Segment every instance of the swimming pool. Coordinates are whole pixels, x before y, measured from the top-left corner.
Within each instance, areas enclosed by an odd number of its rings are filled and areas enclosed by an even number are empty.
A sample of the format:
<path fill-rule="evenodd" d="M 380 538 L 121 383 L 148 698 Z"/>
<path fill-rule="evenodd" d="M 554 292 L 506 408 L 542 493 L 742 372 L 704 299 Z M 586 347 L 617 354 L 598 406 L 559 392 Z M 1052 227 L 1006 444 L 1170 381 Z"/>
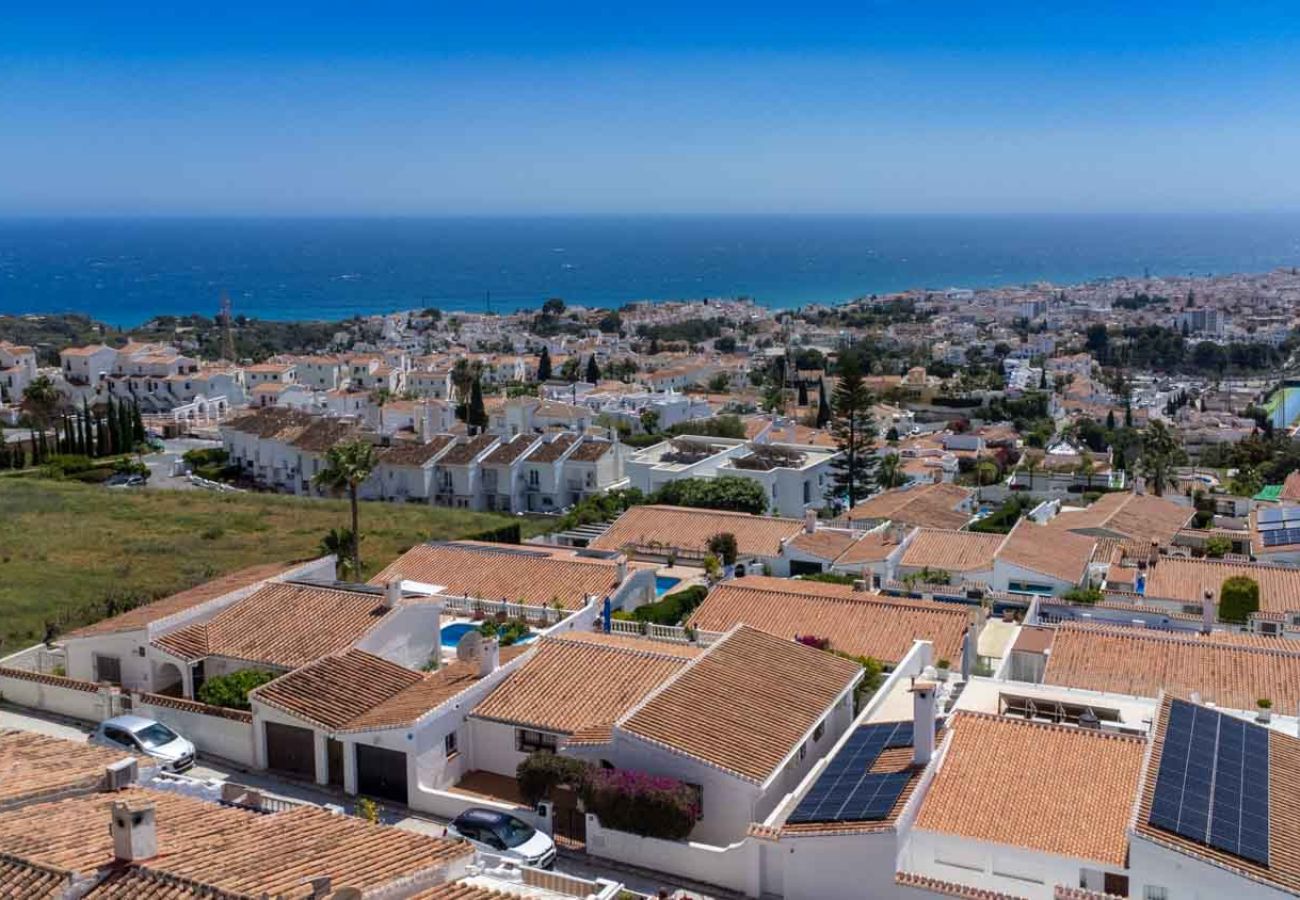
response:
<path fill-rule="evenodd" d="M 681 579 L 665 576 L 656 576 L 655 592 L 657 597 L 662 596 L 670 591 L 680 583 Z"/>
<path fill-rule="evenodd" d="M 440 631 L 440 643 L 443 648 L 455 649 L 461 638 L 468 632 L 478 630 L 478 624 L 473 622 L 457 622 L 442 627 Z M 527 643 L 536 639 L 538 635 L 535 633 L 531 633 L 516 642 L 520 644 Z"/>

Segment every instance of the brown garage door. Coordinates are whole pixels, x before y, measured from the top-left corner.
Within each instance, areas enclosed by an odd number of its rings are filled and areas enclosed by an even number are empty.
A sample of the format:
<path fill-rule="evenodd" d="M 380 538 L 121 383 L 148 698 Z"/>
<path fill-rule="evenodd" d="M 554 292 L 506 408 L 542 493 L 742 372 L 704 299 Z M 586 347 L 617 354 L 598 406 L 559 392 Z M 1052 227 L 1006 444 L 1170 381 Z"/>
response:
<path fill-rule="evenodd" d="M 403 752 L 360 744 L 356 746 L 358 793 L 402 804 L 408 803 L 406 757 Z"/>
<path fill-rule="evenodd" d="M 314 744 L 313 732 L 309 729 L 271 722 L 265 725 L 268 768 L 312 780 L 315 775 Z"/>

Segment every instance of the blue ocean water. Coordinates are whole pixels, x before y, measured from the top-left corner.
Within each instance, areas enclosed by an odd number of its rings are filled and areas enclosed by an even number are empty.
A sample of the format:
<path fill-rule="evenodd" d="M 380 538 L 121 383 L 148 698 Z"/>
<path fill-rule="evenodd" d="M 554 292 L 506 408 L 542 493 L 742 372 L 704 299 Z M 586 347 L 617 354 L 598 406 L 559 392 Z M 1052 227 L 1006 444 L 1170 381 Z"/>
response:
<path fill-rule="evenodd" d="M 1222 274 L 1300 265 L 1300 213 L 1221 215 L 588 217 L 546 218 L 0 220 L 0 312 L 85 312 L 116 325 L 136 324 L 156 314 L 215 313 L 221 292 L 228 292 L 237 314 L 276 319 L 335 319 L 423 306 L 482 311 L 489 296 L 494 311 L 539 307 L 547 297 L 559 296 L 572 304 L 615 306 L 629 301 L 744 296 L 777 308 L 912 288 L 978 287 L 1046 280 L 1061 284 L 1119 275 Z"/>

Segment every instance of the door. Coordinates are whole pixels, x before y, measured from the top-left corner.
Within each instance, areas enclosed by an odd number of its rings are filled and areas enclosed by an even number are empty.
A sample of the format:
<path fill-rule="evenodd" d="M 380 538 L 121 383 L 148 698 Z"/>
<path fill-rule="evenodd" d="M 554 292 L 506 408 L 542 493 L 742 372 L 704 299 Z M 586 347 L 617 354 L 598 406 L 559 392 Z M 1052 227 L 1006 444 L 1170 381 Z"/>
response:
<path fill-rule="evenodd" d="M 408 801 L 407 782 L 406 753 L 367 745 L 358 744 L 356 748 L 358 793 L 406 805 Z"/>
<path fill-rule="evenodd" d="M 314 746 L 314 735 L 310 729 L 298 727 L 268 721 L 265 726 L 266 738 L 266 755 L 268 768 L 288 774 L 308 779 L 314 779 L 315 773 Z"/>
<path fill-rule="evenodd" d="M 329 770 L 328 775 L 328 783 L 333 786 L 342 787 L 344 783 L 344 758 L 342 742 L 332 739 L 327 740 L 327 753 Z"/>

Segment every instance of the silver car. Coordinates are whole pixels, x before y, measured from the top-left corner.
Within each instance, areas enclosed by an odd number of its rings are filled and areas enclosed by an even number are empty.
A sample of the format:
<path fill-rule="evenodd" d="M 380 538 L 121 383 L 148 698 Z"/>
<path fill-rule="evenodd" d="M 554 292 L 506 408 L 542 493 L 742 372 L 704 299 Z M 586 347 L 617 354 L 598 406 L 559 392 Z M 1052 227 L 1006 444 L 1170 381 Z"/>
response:
<path fill-rule="evenodd" d="M 94 744 L 148 756 L 159 761 L 165 771 L 182 772 L 194 766 L 196 752 L 194 745 L 165 725 L 153 719 L 134 715 L 122 715 L 102 722 L 88 740 Z"/>

